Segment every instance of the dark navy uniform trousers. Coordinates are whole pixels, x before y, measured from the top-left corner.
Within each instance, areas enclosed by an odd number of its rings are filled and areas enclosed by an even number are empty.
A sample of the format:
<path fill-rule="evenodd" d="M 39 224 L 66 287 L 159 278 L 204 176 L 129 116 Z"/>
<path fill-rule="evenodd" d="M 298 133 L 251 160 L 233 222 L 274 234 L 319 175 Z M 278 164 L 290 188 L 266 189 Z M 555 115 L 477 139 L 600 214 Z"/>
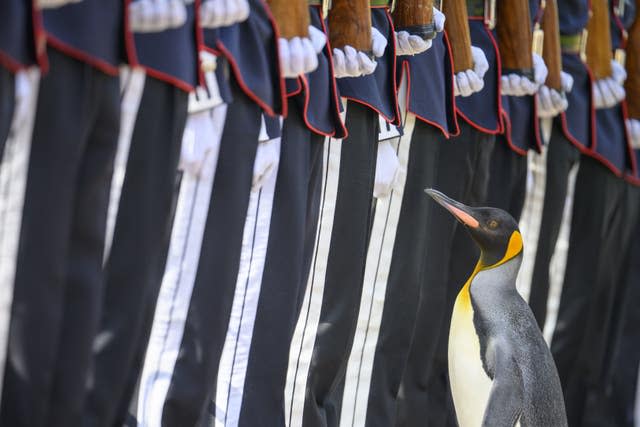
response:
<path fill-rule="evenodd" d="M 587 156 L 582 156 L 576 182 L 572 222 L 567 263 L 557 322 L 551 346 L 564 392 L 568 418 L 570 425 L 579 425 L 587 419 L 584 415 L 591 405 L 590 398 L 604 392 L 602 385 L 603 372 L 613 320 L 618 309 L 615 303 L 617 297 L 624 288 L 624 257 L 630 246 L 637 208 L 631 186 L 596 160 Z"/>
<path fill-rule="evenodd" d="M 24 206 L 8 344 L 8 351 L 0 418 L 0 426 L 74 426 L 80 424 L 85 386 L 89 371 L 92 343 L 98 324 L 103 284 L 102 262 L 106 218 L 114 156 L 118 139 L 120 111 L 119 80 L 53 49 L 49 49 L 50 71 L 41 78 L 33 136 Z"/>
<path fill-rule="evenodd" d="M 568 190 L 569 176 L 571 169 L 579 163 L 580 157 L 580 152 L 564 135 L 558 118 L 554 120 L 551 136 L 548 144 L 546 166 L 546 182 L 542 216 L 534 268 L 531 282 L 532 284 L 529 299 L 529 304 L 542 331 L 547 314 L 547 306 L 550 283 L 550 277 L 549 270 L 551 261 L 559 235 L 562 222 L 562 218 Z"/>
<path fill-rule="evenodd" d="M 4 151 L 6 140 L 9 134 L 13 114 L 15 93 L 14 84 L 14 74 L 0 65 L 0 159 L 2 159 L 2 154 Z"/>
<path fill-rule="evenodd" d="M 410 387 L 420 393 L 411 392 L 412 400 L 400 400 L 397 426 L 424 425 L 425 421 L 431 426 L 456 425 L 450 401 L 448 383 L 447 354 L 450 317 L 457 294 L 472 271 L 479 256 L 479 252 L 465 230 L 443 209 L 435 209 L 429 226 L 432 233 L 428 241 L 425 257 L 424 287 L 429 290 L 422 293 L 429 297 L 422 300 L 407 370 L 403 379 L 403 387 Z M 460 121 L 460 135 L 442 143 L 438 160 L 439 164 L 435 181 L 435 187 L 451 197 L 473 206 L 485 204 L 487 198 L 490 161 L 496 137 L 478 131 L 464 121 Z M 403 419 L 403 411 L 411 414 L 411 419 Z"/>
<path fill-rule="evenodd" d="M 128 379 L 139 374 L 135 361 L 146 347 L 164 266 L 164 258 L 169 239 L 173 196 L 183 131 L 186 125 L 188 93 L 171 85 L 147 76 L 132 137 L 126 173 L 122 191 L 111 251 L 105 266 L 105 294 L 101 322 L 94 348 L 95 372 L 88 397 L 84 425 L 99 426 L 112 426 L 115 419 L 124 415 L 118 412 L 123 402 L 130 399 L 132 391 L 127 389 Z"/>

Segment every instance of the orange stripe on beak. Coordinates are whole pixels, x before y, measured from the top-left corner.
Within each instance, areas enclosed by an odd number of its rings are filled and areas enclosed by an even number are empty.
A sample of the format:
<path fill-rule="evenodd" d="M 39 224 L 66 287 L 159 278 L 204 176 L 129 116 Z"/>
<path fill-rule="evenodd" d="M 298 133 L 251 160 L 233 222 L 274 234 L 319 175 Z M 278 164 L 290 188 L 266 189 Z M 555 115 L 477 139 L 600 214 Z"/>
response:
<path fill-rule="evenodd" d="M 472 228 L 479 228 L 479 221 L 470 214 L 466 212 L 466 209 L 472 209 L 452 199 L 437 190 L 431 189 L 425 189 L 425 192 L 433 198 L 438 203 L 445 208 L 461 222 L 466 225 Z"/>
<path fill-rule="evenodd" d="M 475 228 L 479 227 L 479 222 L 474 218 L 470 215 L 458 208 L 452 205 L 447 204 L 446 208 L 455 216 L 466 225 L 470 227 Z"/>

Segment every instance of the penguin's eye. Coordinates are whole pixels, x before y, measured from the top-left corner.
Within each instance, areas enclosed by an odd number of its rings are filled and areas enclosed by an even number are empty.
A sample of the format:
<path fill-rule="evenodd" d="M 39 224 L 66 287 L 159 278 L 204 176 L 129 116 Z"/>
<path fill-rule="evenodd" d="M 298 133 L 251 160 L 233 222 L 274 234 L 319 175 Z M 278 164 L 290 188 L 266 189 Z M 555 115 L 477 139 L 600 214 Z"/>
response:
<path fill-rule="evenodd" d="M 494 230 L 499 226 L 498 221 L 494 220 L 489 220 L 487 224 L 490 229 Z"/>

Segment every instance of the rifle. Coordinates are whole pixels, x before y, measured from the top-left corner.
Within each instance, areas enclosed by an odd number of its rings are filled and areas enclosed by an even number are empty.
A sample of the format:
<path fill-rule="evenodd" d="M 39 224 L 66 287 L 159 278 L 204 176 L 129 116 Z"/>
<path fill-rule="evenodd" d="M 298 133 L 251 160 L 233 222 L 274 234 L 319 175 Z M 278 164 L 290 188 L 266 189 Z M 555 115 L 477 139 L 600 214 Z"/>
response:
<path fill-rule="evenodd" d="M 556 0 L 546 0 L 546 3 L 541 23 L 544 34 L 542 55 L 545 63 L 548 69 L 548 75 L 545 84 L 546 86 L 559 92 L 562 90 L 562 83 L 561 79 L 562 65 L 559 26 L 558 9 Z"/>
<path fill-rule="evenodd" d="M 348 45 L 360 51 L 371 54 L 372 49 L 371 26 L 371 14 L 369 0 L 332 0 L 332 5 L 328 14 L 329 30 L 329 38 L 332 48 L 336 48 L 341 49 Z"/>
<path fill-rule="evenodd" d="M 532 42 L 533 37 L 532 35 L 530 13 L 528 0 L 503 0 L 498 3 L 497 12 L 497 22 L 496 29 L 503 72 L 503 74 L 514 72 L 528 77 L 533 81 Z"/>
<path fill-rule="evenodd" d="M 613 59 L 610 26 L 610 20 L 608 6 L 608 0 L 591 0 L 591 17 L 587 25 L 588 37 L 586 47 L 587 63 L 593 74 L 596 79 L 606 78 L 612 76 L 611 61 Z"/>
<path fill-rule="evenodd" d="M 627 40 L 626 55 L 626 63 L 627 79 L 625 83 L 626 96 L 629 118 L 640 119 L 640 4 L 640 0 L 636 0 L 636 9 L 639 13 L 636 16 L 633 24 L 629 30 L 629 36 Z"/>
<path fill-rule="evenodd" d="M 398 0 L 395 6 L 392 17 L 395 24 L 396 29 L 406 31 L 411 34 L 420 36 L 425 40 L 430 40 L 436 37 L 436 33 L 435 24 L 433 18 L 433 0 Z"/>
<path fill-rule="evenodd" d="M 286 39 L 291 39 L 295 37 L 300 37 L 302 38 L 309 37 L 309 32 L 308 28 L 310 24 L 308 5 L 307 0 L 267 0 L 269 6 L 280 31 L 280 36 Z"/>
<path fill-rule="evenodd" d="M 474 68 L 474 62 L 471 53 L 471 43 L 466 0 L 442 0 L 441 9 L 446 16 L 445 27 L 451 48 L 454 65 L 454 72 L 456 73 Z"/>

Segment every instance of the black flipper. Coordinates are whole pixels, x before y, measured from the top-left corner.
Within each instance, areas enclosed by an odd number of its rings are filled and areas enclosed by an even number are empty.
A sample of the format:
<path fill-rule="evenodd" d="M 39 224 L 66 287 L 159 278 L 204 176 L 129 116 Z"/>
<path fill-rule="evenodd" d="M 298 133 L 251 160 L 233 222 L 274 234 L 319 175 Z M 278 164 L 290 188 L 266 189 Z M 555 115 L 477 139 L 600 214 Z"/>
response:
<path fill-rule="evenodd" d="M 483 419 L 482 427 L 514 427 L 523 410 L 523 398 L 524 394 L 522 377 L 519 367 L 512 357 L 508 345 L 495 341 L 488 346 L 486 354 L 487 369 L 489 374 L 493 379 L 493 384 Z"/>

